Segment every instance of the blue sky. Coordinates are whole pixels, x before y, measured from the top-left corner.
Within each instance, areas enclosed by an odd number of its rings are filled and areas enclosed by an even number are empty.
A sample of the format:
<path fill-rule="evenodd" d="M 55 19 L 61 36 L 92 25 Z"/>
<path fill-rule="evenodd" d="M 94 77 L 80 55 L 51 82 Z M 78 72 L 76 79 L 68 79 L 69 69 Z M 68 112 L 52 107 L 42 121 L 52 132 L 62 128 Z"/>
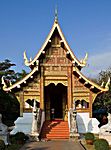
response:
<path fill-rule="evenodd" d="M 23 53 L 25 49 L 29 58 L 31 57 L 33 58 L 41 47 L 51 28 L 53 24 L 54 20 L 54 11 L 57 4 L 58 9 L 58 13 L 59 23 L 66 38 L 71 48 L 77 57 L 80 59 L 82 59 L 87 51 L 89 55 L 88 64 L 83 70 L 83 71 L 88 77 L 92 77 L 98 74 L 102 70 L 107 69 L 111 64 L 111 0 L 0 0 L 0 62 L 7 58 L 11 60 L 12 62 L 16 64 L 15 70 L 21 72 L 22 68 L 27 70 L 27 67 L 24 66 L 23 59 Z"/>

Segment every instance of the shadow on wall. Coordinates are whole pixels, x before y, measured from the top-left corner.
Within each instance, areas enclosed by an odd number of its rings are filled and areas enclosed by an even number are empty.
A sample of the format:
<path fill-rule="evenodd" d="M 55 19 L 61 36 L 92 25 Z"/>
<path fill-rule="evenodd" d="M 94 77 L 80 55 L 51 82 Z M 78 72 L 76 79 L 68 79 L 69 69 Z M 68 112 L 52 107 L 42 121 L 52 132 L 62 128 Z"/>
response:
<path fill-rule="evenodd" d="M 76 117 L 77 121 L 77 125 L 79 134 L 80 133 L 86 133 L 87 132 L 85 124 L 82 118 L 78 113 L 77 115 L 77 119 Z"/>
<path fill-rule="evenodd" d="M 88 131 L 86 132 L 92 132 L 93 130 L 92 120 L 90 120 L 88 124 Z"/>
<path fill-rule="evenodd" d="M 89 118 L 89 114 L 87 113 L 80 113 L 82 114 L 77 114 L 77 120 L 78 132 L 81 133 L 91 132 L 97 134 L 98 134 L 100 130 L 98 126 L 99 125 L 99 121 L 95 118 Z"/>

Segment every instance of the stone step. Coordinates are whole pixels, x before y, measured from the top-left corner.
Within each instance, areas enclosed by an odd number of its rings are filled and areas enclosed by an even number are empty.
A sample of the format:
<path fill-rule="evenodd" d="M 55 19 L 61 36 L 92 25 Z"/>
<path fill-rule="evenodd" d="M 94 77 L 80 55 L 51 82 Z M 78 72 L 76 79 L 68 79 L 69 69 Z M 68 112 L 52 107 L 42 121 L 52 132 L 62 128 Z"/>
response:
<path fill-rule="evenodd" d="M 52 139 L 69 139 L 69 131 L 68 122 L 60 121 L 61 120 L 57 121 L 47 121 L 44 123 L 41 135 L 41 138 Z"/>
<path fill-rule="evenodd" d="M 69 137 L 69 134 L 46 134 L 46 137 Z"/>
<path fill-rule="evenodd" d="M 67 130 L 46 130 L 41 133 L 49 133 L 47 132 L 52 133 L 57 133 L 55 132 L 64 133 L 69 133 L 69 132 L 68 128 Z"/>
<path fill-rule="evenodd" d="M 53 130 L 55 129 L 56 130 L 64 130 L 69 128 L 67 127 L 50 127 L 52 128 L 48 127 L 44 127 L 46 131 L 47 130 L 50 130 L 48 129 Z"/>
<path fill-rule="evenodd" d="M 68 137 L 70 135 L 60 134 L 46 134 L 47 137 Z"/>
<path fill-rule="evenodd" d="M 54 137 L 56 136 L 52 137 L 46 137 L 46 138 L 51 140 L 52 139 L 69 139 L 69 137 L 64 137 L 66 136 L 61 137 L 63 136 L 59 137 Z"/>

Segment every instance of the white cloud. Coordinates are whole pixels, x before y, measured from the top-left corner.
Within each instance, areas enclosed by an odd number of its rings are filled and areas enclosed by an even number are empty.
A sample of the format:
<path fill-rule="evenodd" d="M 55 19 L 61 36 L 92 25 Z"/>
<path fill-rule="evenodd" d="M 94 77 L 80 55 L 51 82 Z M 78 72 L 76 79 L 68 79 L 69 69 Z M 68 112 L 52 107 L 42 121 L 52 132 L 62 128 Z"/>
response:
<path fill-rule="evenodd" d="M 98 75 L 98 74 L 101 70 L 105 70 L 109 67 L 111 66 L 111 52 L 108 51 L 108 52 L 101 53 L 93 55 L 94 56 L 89 56 L 88 63 L 87 62 L 88 65 L 84 68 L 82 72 L 88 77 L 94 77 Z"/>

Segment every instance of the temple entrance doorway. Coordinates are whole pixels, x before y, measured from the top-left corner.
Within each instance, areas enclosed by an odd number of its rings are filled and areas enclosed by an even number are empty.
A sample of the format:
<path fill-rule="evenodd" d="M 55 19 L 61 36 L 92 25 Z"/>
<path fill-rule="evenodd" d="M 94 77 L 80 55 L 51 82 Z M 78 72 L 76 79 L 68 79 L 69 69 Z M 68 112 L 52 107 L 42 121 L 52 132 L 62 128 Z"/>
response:
<path fill-rule="evenodd" d="M 67 86 L 64 86 L 64 85 L 60 83 L 56 85 L 52 83 L 47 86 L 45 86 L 45 91 L 44 89 L 45 94 L 44 96 L 45 102 L 44 100 L 45 104 L 46 120 L 62 119 L 64 119 L 65 115 L 65 110 L 67 106 Z"/>

